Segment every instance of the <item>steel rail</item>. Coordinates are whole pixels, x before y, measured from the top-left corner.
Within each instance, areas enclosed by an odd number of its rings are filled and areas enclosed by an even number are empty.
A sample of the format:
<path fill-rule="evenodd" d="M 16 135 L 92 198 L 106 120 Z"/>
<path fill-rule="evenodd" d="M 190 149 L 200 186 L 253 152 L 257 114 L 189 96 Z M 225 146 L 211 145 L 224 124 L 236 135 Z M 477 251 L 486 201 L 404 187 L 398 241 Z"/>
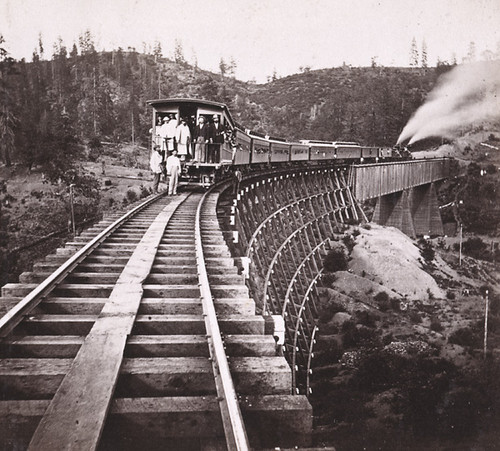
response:
<path fill-rule="evenodd" d="M 196 257 L 201 298 L 211 361 L 213 367 L 216 386 L 226 440 L 228 450 L 247 451 L 250 447 L 243 420 L 227 359 L 216 314 L 206 268 L 203 250 L 201 231 L 201 208 L 208 194 L 212 192 L 215 187 L 213 187 L 204 194 L 197 208 L 195 222 L 195 235 Z"/>
<path fill-rule="evenodd" d="M 126 221 L 146 207 L 160 198 L 164 194 L 160 194 L 145 201 L 126 213 L 115 221 L 95 237 L 65 262 L 10 310 L 0 319 L 0 337 L 4 337 L 10 333 L 22 320 L 25 315 L 40 303 L 43 298 L 51 291 L 79 264 L 107 238 L 112 233 Z"/>

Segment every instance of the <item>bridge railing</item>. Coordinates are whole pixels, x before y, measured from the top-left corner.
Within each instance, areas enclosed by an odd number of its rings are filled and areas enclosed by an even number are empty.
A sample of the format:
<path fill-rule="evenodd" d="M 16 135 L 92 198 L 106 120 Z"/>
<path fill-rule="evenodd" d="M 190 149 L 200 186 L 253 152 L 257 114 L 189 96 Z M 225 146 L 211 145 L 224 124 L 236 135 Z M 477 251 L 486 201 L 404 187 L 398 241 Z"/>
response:
<path fill-rule="evenodd" d="M 418 160 L 362 165 L 354 165 L 350 167 L 349 182 L 356 200 L 361 201 L 400 191 L 413 187 L 430 183 L 447 178 L 455 174 L 457 166 L 455 160 L 448 158 L 442 158 L 438 159 Z"/>

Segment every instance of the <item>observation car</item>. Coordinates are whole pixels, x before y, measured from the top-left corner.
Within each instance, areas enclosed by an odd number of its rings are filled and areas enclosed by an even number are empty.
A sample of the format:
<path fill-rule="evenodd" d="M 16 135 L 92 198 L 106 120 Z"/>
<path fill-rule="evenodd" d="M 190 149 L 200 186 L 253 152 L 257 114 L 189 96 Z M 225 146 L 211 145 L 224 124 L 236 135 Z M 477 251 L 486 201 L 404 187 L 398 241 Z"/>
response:
<path fill-rule="evenodd" d="M 172 98 L 146 101 L 153 109 L 152 125 L 152 148 L 162 140 L 156 131 L 155 124 L 160 124 L 167 115 L 172 117 L 176 126 L 185 118 L 191 134 L 191 143 L 188 147 L 188 155 L 183 156 L 180 183 L 210 186 L 217 179 L 225 176 L 237 169 L 245 171 L 287 164 L 308 167 L 330 164 L 334 161 L 341 165 L 393 159 L 411 158 L 411 154 L 396 149 L 376 147 L 365 147 L 355 142 L 310 140 L 302 140 L 298 142 L 290 142 L 284 139 L 270 136 L 243 128 L 234 121 L 226 105 L 221 103 L 203 100 L 180 98 Z M 218 135 L 223 137 L 223 143 L 214 143 L 213 138 L 205 142 L 196 143 L 195 130 L 201 116 L 211 131 L 213 117 L 217 117 L 223 132 Z M 198 157 L 199 162 L 193 159 L 196 149 Z"/>

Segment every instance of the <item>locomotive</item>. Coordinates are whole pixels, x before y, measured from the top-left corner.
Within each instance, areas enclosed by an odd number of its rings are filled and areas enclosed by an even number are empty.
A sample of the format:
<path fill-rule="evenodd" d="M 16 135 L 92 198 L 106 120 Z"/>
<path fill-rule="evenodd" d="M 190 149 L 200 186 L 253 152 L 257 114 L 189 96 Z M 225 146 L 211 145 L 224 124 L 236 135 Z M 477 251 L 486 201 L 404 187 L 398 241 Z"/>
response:
<path fill-rule="evenodd" d="M 198 185 L 208 187 L 220 178 L 238 169 L 243 172 L 255 169 L 261 169 L 283 165 L 320 166 L 334 161 L 341 165 L 386 161 L 397 159 L 408 158 L 409 153 L 395 148 L 371 147 L 362 146 L 355 142 L 307 140 L 293 142 L 246 129 L 234 121 L 226 105 L 222 103 L 203 100 L 179 98 L 146 101 L 153 108 L 152 129 L 168 115 L 178 124 L 182 119 L 188 123 L 192 137 L 195 132 L 195 126 L 199 121 L 200 117 L 204 117 L 206 124 L 210 124 L 211 120 L 216 117 L 223 128 L 224 143 L 205 142 L 197 143 L 192 140 L 189 154 L 183 159 L 180 183 Z M 198 161 L 193 159 L 195 152 L 195 146 L 201 146 L 204 156 Z M 158 144 L 157 137 L 153 136 L 152 145 Z"/>

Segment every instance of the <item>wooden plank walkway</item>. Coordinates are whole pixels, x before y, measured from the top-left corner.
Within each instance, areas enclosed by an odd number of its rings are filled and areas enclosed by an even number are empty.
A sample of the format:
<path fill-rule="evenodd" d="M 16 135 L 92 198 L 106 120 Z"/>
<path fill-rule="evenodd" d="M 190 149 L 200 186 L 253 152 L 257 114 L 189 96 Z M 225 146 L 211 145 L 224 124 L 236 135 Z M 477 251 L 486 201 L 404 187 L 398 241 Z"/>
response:
<path fill-rule="evenodd" d="M 125 345 L 136 318 L 143 292 L 143 284 L 150 272 L 161 240 L 169 220 L 177 207 L 187 197 L 183 194 L 168 204 L 157 217 L 146 232 L 127 263 L 93 327 L 80 349 L 68 372 L 49 405 L 31 441 L 29 449 L 34 451 L 42 449 L 75 450 L 83 450 L 96 449 L 99 441 L 110 406 L 122 362 Z"/>

